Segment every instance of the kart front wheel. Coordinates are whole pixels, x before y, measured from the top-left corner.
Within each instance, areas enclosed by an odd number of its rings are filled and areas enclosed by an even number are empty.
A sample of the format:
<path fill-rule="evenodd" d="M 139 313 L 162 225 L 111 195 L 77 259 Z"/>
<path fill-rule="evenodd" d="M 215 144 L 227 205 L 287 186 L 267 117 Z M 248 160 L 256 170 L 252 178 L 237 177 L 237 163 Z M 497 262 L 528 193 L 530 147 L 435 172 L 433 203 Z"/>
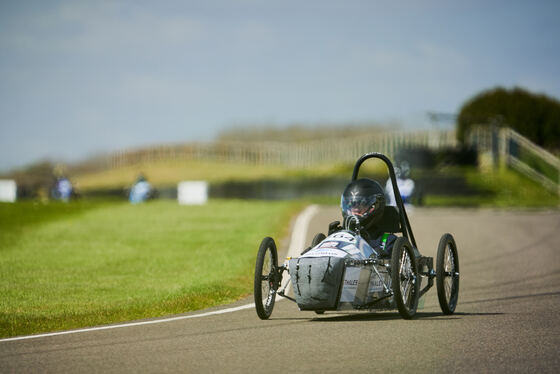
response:
<path fill-rule="evenodd" d="M 278 261 L 276 244 L 272 238 L 266 236 L 261 243 L 257 255 L 254 280 L 254 298 L 257 315 L 262 319 L 268 319 L 272 312 L 274 306 L 276 294 L 278 287 L 277 275 L 278 269 Z"/>
<path fill-rule="evenodd" d="M 321 233 L 317 233 L 314 237 L 312 241 L 311 246 L 312 248 L 319 244 L 321 242 L 326 238 L 325 234 Z"/>
<path fill-rule="evenodd" d="M 406 237 L 398 237 L 392 249 L 391 268 L 391 273 L 392 287 L 396 304 L 399 312 L 402 317 L 406 319 L 411 319 L 416 313 L 418 302 L 420 285 L 417 268 L 417 261 L 412 246 Z"/>
<path fill-rule="evenodd" d="M 457 248 L 455 241 L 452 235 L 448 233 L 443 235 L 439 242 L 436 261 L 436 281 L 438 297 L 440 306 L 443 313 L 449 315 L 453 314 L 457 305 L 459 288 L 459 262 Z"/>

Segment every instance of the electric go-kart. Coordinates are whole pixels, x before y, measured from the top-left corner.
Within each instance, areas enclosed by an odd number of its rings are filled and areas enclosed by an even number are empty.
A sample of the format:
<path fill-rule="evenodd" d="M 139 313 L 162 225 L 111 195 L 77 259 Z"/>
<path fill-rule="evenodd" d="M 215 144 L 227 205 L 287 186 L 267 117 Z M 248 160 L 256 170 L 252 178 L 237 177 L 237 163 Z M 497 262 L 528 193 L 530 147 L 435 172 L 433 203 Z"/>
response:
<path fill-rule="evenodd" d="M 299 258 L 288 258 L 284 265 L 279 265 L 276 244 L 271 237 L 264 238 L 258 250 L 254 282 L 254 295 L 256 311 L 260 319 L 268 319 L 272 313 L 277 295 L 297 303 L 300 310 L 315 311 L 318 315 L 328 311 L 359 310 L 372 311 L 397 309 L 403 318 L 410 319 L 416 314 L 419 300 L 433 285 L 435 277 L 440 308 L 444 314 L 453 314 L 457 305 L 459 286 L 459 263 L 456 243 L 452 235 L 447 233 L 442 236 L 438 246 L 435 271 L 432 257 L 422 256 L 419 252 L 397 184 L 393 165 L 385 155 L 378 153 L 367 153 L 357 160 L 353 170 L 352 181 L 356 181 L 361 164 L 368 159 L 375 158 L 384 161 L 393 185 L 397 206 L 386 206 L 380 225 L 383 231 L 397 235 L 390 259 L 380 255 L 359 234 L 359 221 L 351 216 L 346 218 L 343 226 L 337 221 L 329 225 L 328 237 L 319 232 L 313 239 L 311 247 L 303 251 Z M 284 272 L 288 272 L 290 279 L 283 285 L 282 280 Z M 291 282 L 294 297 L 288 296 L 287 290 Z"/>

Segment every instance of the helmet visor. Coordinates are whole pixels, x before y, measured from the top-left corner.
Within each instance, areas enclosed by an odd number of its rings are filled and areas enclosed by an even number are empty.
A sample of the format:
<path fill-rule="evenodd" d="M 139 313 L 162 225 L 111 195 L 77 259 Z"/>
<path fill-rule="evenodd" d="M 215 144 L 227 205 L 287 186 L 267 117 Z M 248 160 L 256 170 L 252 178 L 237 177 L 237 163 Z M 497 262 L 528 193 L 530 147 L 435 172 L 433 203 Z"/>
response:
<path fill-rule="evenodd" d="M 377 200 L 377 195 L 364 197 L 362 196 L 353 196 L 349 198 L 342 196 L 341 202 L 341 206 L 343 213 L 349 216 L 356 216 L 360 218 L 366 216 L 374 211 Z"/>

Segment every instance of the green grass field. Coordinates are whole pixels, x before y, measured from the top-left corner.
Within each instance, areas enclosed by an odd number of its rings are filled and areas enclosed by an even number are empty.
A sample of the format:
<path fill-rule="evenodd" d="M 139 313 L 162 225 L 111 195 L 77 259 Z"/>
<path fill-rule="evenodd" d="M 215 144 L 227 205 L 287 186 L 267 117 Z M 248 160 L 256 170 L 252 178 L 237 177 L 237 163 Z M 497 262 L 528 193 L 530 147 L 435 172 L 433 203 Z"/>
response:
<path fill-rule="evenodd" d="M 560 203 L 560 199 L 558 195 L 551 192 L 532 180 L 512 170 L 506 169 L 501 169 L 495 172 L 490 171 L 482 172 L 476 169 L 468 168 L 460 171 L 467 179 L 468 184 L 485 192 L 478 195 L 468 196 L 427 196 L 424 203 L 428 206 L 453 206 L 476 207 L 513 208 L 557 208 Z"/>
<path fill-rule="evenodd" d="M 305 203 L 301 201 L 290 202 L 211 200 L 206 206 L 179 206 L 174 200 L 161 200 L 139 205 L 131 205 L 124 201 L 100 201 L 84 199 L 66 204 L 25 201 L 12 204 L 0 203 L 0 337 L 66 329 L 181 313 L 237 300 L 252 293 L 252 281 L 256 252 L 262 236 L 285 237 L 289 221 Z M 438 170 L 465 176 L 468 184 L 483 192 L 470 196 L 426 196 L 426 206 L 559 207 L 559 197 L 514 171 L 482 172 L 474 168 Z M 196 179 L 213 174 L 218 165 L 186 166 L 182 173 L 174 173 L 174 165 L 161 169 L 153 181 L 164 185 L 182 179 Z M 241 179 L 262 177 L 299 178 L 310 176 L 306 170 L 272 170 L 231 167 L 228 175 Z M 138 171 L 131 168 L 129 178 L 112 171 L 91 176 L 91 189 L 122 185 Z M 352 165 L 337 165 L 313 170 L 314 175 L 351 175 Z M 339 195 L 310 199 L 316 203 L 339 204 Z M 368 172 L 379 172 L 374 168 Z"/>
<path fill-rule="evenodd" d="M 228 164 L 210 161 L 167 162 L 161 161 L 111 170 L 107 170 L 73 177 L 80 191 L 85 191 L 129 187 L 139 173 L 143 172 L 156 187 L 172 186 L 182 180 L 206 180 L 211 183 L 229 181 L 245 181 L 265 179 L 294 180 L 317 177 L 351 177 L 354 164 L 320 165 L 314 168 L 302 169 L 274 166 L 258 166 L 232 163 Z M 423 203 L 428 206 L 472 206 L 495 207 L 557 207 L 560 202 L 559 197 L 528 178 L 512 170 L 503 168 L 497 171 L 486 171 L 471 167 L 448 167 L 419 173 L 432 173 L 444 176 L 463 176 L 466 180 L 467 184 L 481 193 L 468 196 L 449 195 L 427 195 Z M 388 174 L 382 162 L 374 161 L 364 164 L 359 175 L 377 178 L 382 175 L 382 183 Z M 322 197 L 312 199 L 321 203 L 338 204 L 340 196 Z M 416 178 L 413 172 L 412 179 Z"/>
<path fill-rule="evenodd" d="M 267 179 L 293 179 L 315 177 L 328 177 L 337 176 L 350 177 L 353 169 L 353 164 L 324 164 L 306 168 L 296 168 L 277 165 L 256 165 L 237 163 L 228 163 L 208 160 L 210 161 L 160 161 L 148 162 L 130 166 L 70 176 L 73 182 L 80 191 L 100 190 L 115 188 L 126 188 L 132 185 L 140 173 L 144 174 L 155 187 L 175 186 L 179 182 L 185 180 L 204 180 L 211 183 L 229 181 L 247 181 Z M 380 163 L 370 163 L 364 166 L 364 171 L 372 173 L 384 173 L 386 168 Z"/>
<path fill-rule="evenodd" d="M 180 206 L 174 201 L 157 201 L 136 205 L 120 202 L 32 203 L 0 204 L 0 315 L 0 337 L 82 327 L 180 313 L 236 300 L 252 293 L 252 280 L 256 253 L 262 236 L 281 237 L 287 233 L 289 220 L 303 205 L 297 202 L 260 202 L 212 200 L 205 206 Z"/>

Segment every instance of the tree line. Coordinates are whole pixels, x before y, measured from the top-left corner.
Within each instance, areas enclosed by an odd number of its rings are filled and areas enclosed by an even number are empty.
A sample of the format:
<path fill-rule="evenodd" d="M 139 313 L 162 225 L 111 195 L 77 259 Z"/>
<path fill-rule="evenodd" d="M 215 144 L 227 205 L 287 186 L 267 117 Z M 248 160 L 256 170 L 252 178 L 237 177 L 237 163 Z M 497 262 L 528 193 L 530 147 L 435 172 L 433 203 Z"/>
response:
<path fill-rule="evenodd" d="M 509 89 L 498 87 L 480 93 L 469 100 L 462 106 L 457 119 L 457 134 L 459 141 L 464 142 L 469 129 L 474 125 L 489 126 L 509 126 L 535 143 L 545 148 L 556 151 L 560 150 L 560 101 L 542 94 L 534 94 L 522 88 L 516 87 Z"/>

